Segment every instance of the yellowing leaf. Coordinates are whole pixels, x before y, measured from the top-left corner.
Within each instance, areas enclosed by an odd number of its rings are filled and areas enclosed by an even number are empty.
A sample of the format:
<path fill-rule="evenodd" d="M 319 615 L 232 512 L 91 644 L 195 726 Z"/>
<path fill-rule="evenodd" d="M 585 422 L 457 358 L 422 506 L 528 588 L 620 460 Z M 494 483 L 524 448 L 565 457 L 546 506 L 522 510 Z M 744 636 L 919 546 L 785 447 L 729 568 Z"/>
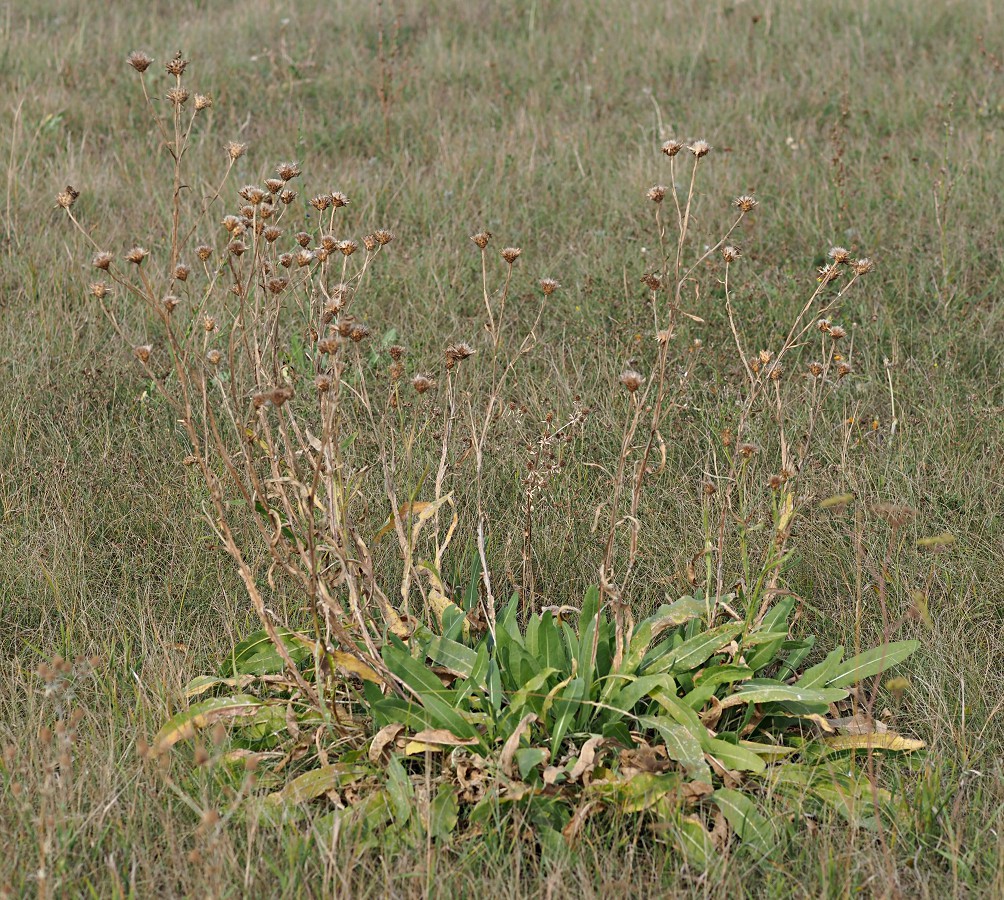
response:
<path fill-rule="evenodd" d="M 334 667 L 355 675 L 363 680 L 378 684 L 383 684 L 384 680 L 375 670 L 351 654 L 335 650 L 327 653 L 327 657 Z"/>
<path fill-rule="evenodd" d="M 839 735 L 821 738 L 821 742 L 832 752 L 861 749 L 877 749 L 894 751 L 909 752 L 921 749 L 926 746 L 922 740 L 906 738 L 892 732 L 879 733 Z"/>
<path fill-rule="evenodd" d="M 154 751 L 159 753 L 168 749 L 178 742 L 190 738 L 200 729 L 219 721 L 226 719 L 253 716 L 257 714 L 264 705 L 261 701 L 254 697 L 242 695 L 231 697 L 222 697 L 210 699 L 194 705 L 171 718 L 156 735 L 153 742 Z"/>

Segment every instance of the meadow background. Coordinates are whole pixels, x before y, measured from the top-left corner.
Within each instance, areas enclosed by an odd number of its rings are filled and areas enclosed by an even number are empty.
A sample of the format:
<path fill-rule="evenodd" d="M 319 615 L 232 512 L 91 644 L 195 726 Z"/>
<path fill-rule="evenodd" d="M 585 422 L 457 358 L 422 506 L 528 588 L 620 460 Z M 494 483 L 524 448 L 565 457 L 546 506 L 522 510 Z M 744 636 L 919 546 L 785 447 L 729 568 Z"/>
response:
<path fill-rule="evenodd" d="M 57 896 L 100 896 L 610 896 L 1000 896 L 1004 891 L 1004 630 L 1004 475 L 1004 425 L 1001 189 L 1004 184 L 1004 21 L 991 2 L 540 2 L 229 3 L 43 2 L 0 5 L 0 147 L 8 165 L 0 231 L 0 738 L 0 896 L 31 894 L 37 858 L 38 730 L 52 715 L 34 669 L 55 654 L 99 656 L 98 676 L 80 689 L 85 709 L 73 787 L 50 808 L 60 843 Z M 595 409 L 578 450 L 585 457 L 615 443 L 624 401 L 616 383 L 650 321 L 641 274 L 651 269 L 654 230 L 644 191 L 669 177 L 658 145 L 670 137 L 705 138 L 715 147 L 699 190 L 697 227 L 710 236 L 726 221 L 731 198 L 754 190 L 761 205 L 739 239 L 747 257 L 738 293 L 753 346 L 767 346 L 800 305 L 830 245 L 873 257 L 879 266 L 844 308 L 855 349 L 855 381 L 823 424 L 811 489 L 818 498 L 853 490 L 863 502 L 905 502 L 918 511 L 895 551 L 897 615 L 924 590 L 931 621 L 910 621 L 903 633 L 924 643 L 902 670 L 912 683 L 893 710 L 899 729 L 928 741 L 929 753 L 885 774 L 908 799 L 902 832 L 890 846 L 838 823 L 805 823 L 805 838 L 768 863 L 725 857 L 706 874 L 686 872 L 630 825 L 590 837 L 572 858 L 542 862 L 527 846 L 467 847 L 393 858 L 324 843 L 304 829 L 269 830 L 234 819 L 222 847 L 200 856 L 198 820 L 135 750 L 179 704 L 181 686 L 257 626 L 236 575 L 201 517 L 199 488 L 179 463 L 185 452 L 142 375 L 86 295 L 89 253 L 52 198 L 68 182 L 84 192 L 77 209 L 114 248 L 163 240 L 168 172 L 124 57 L 137 48 L 164 62 L 180 48 L 192 61 L 188 83 L 216 99 L 192 152 L 210 168 L 229 139 L 249 142 L 235 184 L 261 180 L 281 158 L 299 160 L 308 186 L 349 194 L 348 229 L 392 228 L 398 237 L 380 266 L 368 320 L 378 335 L 392 328 L 416 357 L 438 358 L 445 340 L 475 338 L 481 309 L 480 261 L 467 236 L 485 227 L 499 243 L 520 246 L 524 295 L 542 275 L 562 282 L 539 326 L 545 350 L 513 390 L 529 421 L 570 410 L 575 396 Z M 809 502 L 795 529 L 799 557 L 787 580 L 805 598 L 804 625 L 833 643 L 852 642 L 862 556 L 885 552 L 881 528 L 823 514 Z M 698 442 L 683 437 L 670 445 L 670 468 L 647 503 L 636 603 L 640 607 L 688 592 L 687 563 L 702 547 L 700 484 L 707 460 Z M 538 592 L 557 603 L 575 602 L 594 577 L 603 542 L 587 528 L 602 484 L 559 477 L 552 486 L 536 551 Z M 684 339 L 704 341 L 688 418 L 713 434 L 728 421 L 733 358 L 721 308 L 708 296 Z M 948 531 L 958 543 L 936 558 L 917 553 L 917 538 Z M 881 629 L 866 589 L 864 636 L 873 643 Z M 507 507 L 513 487 L 498 481 L 498 506 Z"/>

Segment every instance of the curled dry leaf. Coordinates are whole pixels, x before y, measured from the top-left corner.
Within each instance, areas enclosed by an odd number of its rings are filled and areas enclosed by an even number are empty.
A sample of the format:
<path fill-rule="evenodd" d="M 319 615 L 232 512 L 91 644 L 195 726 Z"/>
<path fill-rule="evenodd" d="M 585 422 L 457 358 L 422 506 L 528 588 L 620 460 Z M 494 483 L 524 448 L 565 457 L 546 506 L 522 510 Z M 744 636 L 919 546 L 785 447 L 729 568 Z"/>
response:
<path fill-rule="evenodd" d="M 376 765 L 384 761 L 386 748 L 394 742 L 404 729 L 404 724 L 392 723 L 379 730 L 373 739 L 368 755 L 370 762 Z"/>
<path fill-rule="evenodd" d="M 522 736 L 527 732 L 531 723 L 537 721 L 539 717 L 534 713 L 528 713 L 523 717 L 504 744 L 499 760 L 502 771 L 509 778 L 515 777 L 515 772 L 513 766 L 514 755 L 519 748 Z"/>
<path fill-rule="evenodd" d="M 574 783 L 581 779 L 584 784 L 588 784 L 588 778 L 596 767 L 596 757 L 598 748 L 607 740 L 602 736 L 594 735 L 588 739 L 581 749 L 579 758 L 569 774 L 569 781 Z"/>

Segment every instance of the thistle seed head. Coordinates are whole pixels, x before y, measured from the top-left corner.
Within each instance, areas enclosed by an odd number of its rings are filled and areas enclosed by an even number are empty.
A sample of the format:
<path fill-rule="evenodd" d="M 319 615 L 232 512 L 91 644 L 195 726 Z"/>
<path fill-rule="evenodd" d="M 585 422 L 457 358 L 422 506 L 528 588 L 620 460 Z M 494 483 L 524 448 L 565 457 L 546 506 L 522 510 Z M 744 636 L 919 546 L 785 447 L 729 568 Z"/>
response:
<path fill-rule="evenodd" d="M 92 265 L 96 268 L 101 270 L 108 271 L 114 258 L 112 254 L 108 252 L 99 252 L 92 258 Z"/>
<path fill-rule="evenodd" d="M 854 274 L 859 276 L 871 272 L 874 268 L 874 264 L 872 260 L 868 258 L 862 258 L 854 261 L 851 265 Z"/>
<path fill-rule="evenodd" d="M 206 358 L 208 363 L 214 367 L 219 365 L 222 359 L 222 353 L 217 349 L 212 349 L 207 354 Z"/>
<path fill-rule="evenodd" d="M 722 255 L 725 261 L 729 263 L 736 261 L 741 255 L 741 250 L 735 246 L 727 245 L 722 250 Z"/>
<path fill-rule="evenodd" d="M 153 62 L 152 58 L 142 51 L 133 51 L 127 57 L 126 62 L 139 73 L 145 72 Z"/>
<path fill-rule="evenodd" d="M 850 262 L 850 253 L 844 247 L 835 246 L 830 248 L 827 255 L 836 265 L 847 264 Z"/>
<path fill-rule="evenodd" d="M 502 249 L 501 255 L 505 262 L 511 266 L 521 254 L 521 249 L 514 247 L 507 247 Z"/>
<path fill-rule="evenodd" d="M 733 200 L 733 205 L 738 208 L 741 212 L 745 213 L 751 211 L 759 205 L 758 201 L 752 195 L 743 195 Z"/>
<path fill-rule="evenodd" d="M 213 248 L 207 245 L 199 245 L 196 249 L 196 255 L 200 261 L 205 262 L 211 258 L 213 254 Z"/>
<path fill-rule="evenodd" d="M 289 284 L 288 279 L 284 277 L 279 277 L 268 280 L 267 287 L 270 293 L 277 295 L 283 292 Z"/>
<path fill-rule="evenodd" d="M 830 263 L 819 267 L 817 281 L 824 284 L 832 281 L 839 277 L 841 271 L 836 263 Z"/>
<path fill-rule="evenodd" d="M 276 195 L 281 191 L 284 183 L 281 179 L 275 178 L 270 178 L 265 180 L 265 184 L 271 195 Z"/>
<path fill-rule="evenodd" d="M 56 198 L 58 206 L 63 208 L 69 210 L 77 200 L 81 193 L 72 186 L 68 185 L 62 191 L 58 192 Z"/>
<path fill-rule="evenodd" d="M 109 293 L 109 287 L 104 281 L 97 281 L 89 284 L 89 293 L 100 301 Z"/>
<path fill-rule="evenodd" d="M 262 230 L 262 235 L 268 243 L 273 243 L 280 237 L 282 233 L 281 229 L 275 226 L 267 226 Z"/>
<path fill-rule="evenodd" d="M 226 144 L 226 149 L 228 156 L 231 161 L 235 161 L 240 158 L 246 153 L 248 144 L 234 141 L 231 141 Z"/>
<path fill-rule="evenodd" d="M 703 140 L 696 140 L 686 148 L 697 158 L 699 159 L 707 155 L 713 149 L 707 141 Z"/>
<path fill-rule="evenodd" d="M 233 240 L 228 245 L 228 251 L 232 256 L 239 257 L 248 249 L 246 244 L 240 240 Z"/>
<path fill-rule="evenodd" d="M 395 344 L 390 347 L 388 351 L 392 359 L 396 362 L 401 360 L 405 354 L 405 349 L 402 345 Z"/>
<path fill-rule="evenodd" d="M 178 263 L 175 268 L 173 275 L 175 280 L 183 282 L 187 281 L 191 269 L 183 263 Z"/>
<path fill-rule="evenodd" d="M 657 274 L 653 273 L 646 273 L 642 276 L 641 280 L 650 290 L 657 291 L 661 289 L 663 284 L 661 277 Z"/>
<path fill-rule="evenodd" d="M 850 374 L 852 370 L 851 365 L 845 361 L 841 361 L 838 365 L 837 370 L 839 378 L 843 378 Z"/>
<path fill-rule="evenodd" d="M 357 323 L 353 325 L 348 337 L 355 343 L 359 343 L 368 337 L 371 333 L 369 327 L 361 323 Z"/>
<path fill-rule="evenodd" d="M 297 266 L 302 268 L 309 265 L 314 259 L 314 253 L 310 250 L 303 248 L 296 254 L 295 259 Z"/>
<path fill-rule="evenodd" d="M 166 99 L 174 105 L 179 107 L 184 105 L 188 100 L 190 95 L 188 90 L 180 86 L 176 86 L 169 89 L 166 94 Z"/>
<path fill-rule="evenodd" d="M 353 254 L 358 248 L 358 244 L 352 240 L 345 240 L 340 243 L 339 248 L 343 255 L 347 257 Z"/>
<path fill-rule="evenodd" d="M 285 205 L 289 205 L 297 198 L 297 192 L 290 189 L 284 189 L 279 196 L 281 202 Z"/>
<path fill-rule="evenodd" d="M 385 229 L 379 229 L 374 231 L 372 236 L 378 245 L 385 246 L 394 240 L 395 236 L 393 232 Z"/>
<path fill-rule="evenodd" d="M 301 174 L 301 170 L 297 162 L 287 161 L 281 162 L 275 167 L 275 173 L 283 182 L 287 182 L 297 177 Z"/>
<path fill-rule="evenodd" d="M 630 394 L 633 394 L 641 387 L 645 380 L 644 376 L 632 369 L 626 369 L 619 377 L 620 382 Z"/>
<path fill-rule="evenodd" d="M 143 363 L 149 362 L 152 350 L 152 345 L 147 344 L 145 345 L 141 345 L 134 348 L 133 353 L 136 358 Z"/>
<path fill-rule="evenodd" d="M 839 340 L 846 337 L 847 333 L 844 328 L 838 325 L 832 325 L 829 330 L 830 337 L 834 340 Z"/>
<path fill-rule="evenodd" d="M 181 301 L 179 297 L 175 295 L 169 294 L 162 299 L 162 304 L 166 312 L 170 315 Z"/>
<path fill-rule="evenodd" d="M 663 143 L 661 150 L 663 153 L 669 157 L 673 157 L 686 147 L 685 142 L 676 139 L 672 139 Z"/>
<path fill-rule="evenodd" d="M 481 231 L 471 236 L 470 239 L 473 243 L 481 249 L 485 249 L 491 238 L 491 233 L 486 231 Z"/>
<path fill-rule="evenodd" d="M 133 264 L 140 265 L 149 254 L 148 250 L 139 246 L 135 246 L 128 251 L 125 255 L 125 259 Z"/>
<path fill-rule="evenodd" d="M 349 198 L 343 193 L 336 191 L 332 191 L 330 195 L 333 208 L 341 208 L 350 204 Z"/>
<path fill-rule="evenodd" d="M 817 361 L 813 361 L 809 363 L 808 370 L 813 377 L 817 378 L 822 376 L 824 369 L 823 365 Z"/>
<path fill-rule="evenodd" d="M 331 379 L 329 375 L 325 374 L 319 374 L 315 379 L 314 384 L 318 393 L 327 393 L 331 387 Z"/>
<path fill-rule="evenodd" d="M 456 364 L 465 360 L 475 353 L 474 348 L 469 344 L 465 342 L 460 342 L 448 346 L 444 352 L 447 369 L 452 369 Z"/>
<path fill-rule="evenodd" d="M 194 99 L 195 108 L 198 112 L 204 110 L 213 106 L 213 98 L 209 95 L 198 93 L 196 93 Z"/>
<path fill-rule="evenodd" d="M 331 205 L 331 196 L 328 194 L 321 194 L 315 196 L 309 201 L 311 206 L 321 212 L 327 210 Z"/>
<path fill-rule="evenodd" d="M 646 193 L 646 198 L 655 203 L 662 203 L 667 193 L 667 188 L 663 185 L 657 185 L 650 188 Z"/>
<path fill-rule="evenodd" d="M 416 374 L 412 380 L 412 386 L 418 394 L 424 394 L 435 385 L 435 381 L 428 376 L 423 374 Z"/>
<path fill-rule="evenodd" d="M 182 54 L 179 50 L 175 55 L 165 66 L 167 72 L 172 75 L 179 77 L 182 75 L 189 62 L 188 60 L 182 58 Z"/>
<path fill-rule="evenodd" d="M 366 234 L 362 239 L 363 245 L 366 252 L 371 253 L 375 251 L 378 245 L 374 235 L 372 234 Z"/>
<path fill-rule="evenodd" d="M 265 199 L 266 195 L 265 191 L 259 187 L 252 185 L 244 185 L 239 192 L 239 196 L 248 202 L 253 207 L 259 205 Z M 253 213 L 253 209 L 250 211 Z"/>
<path fill-rule="evenodd" d="M 552 278 L 547 277 L 542 279 L 539 283 L 541 289 L 545 296 L 551 296 L 560 286 L 559 282 Z"/>

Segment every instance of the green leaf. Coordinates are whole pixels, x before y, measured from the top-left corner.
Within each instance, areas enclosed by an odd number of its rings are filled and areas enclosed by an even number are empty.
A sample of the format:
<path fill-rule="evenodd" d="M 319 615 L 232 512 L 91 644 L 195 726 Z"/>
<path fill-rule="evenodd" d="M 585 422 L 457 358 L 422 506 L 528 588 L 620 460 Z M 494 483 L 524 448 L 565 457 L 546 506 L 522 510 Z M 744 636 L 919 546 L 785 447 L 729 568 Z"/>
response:
<path fill-rule="evenodd" d="M 422 698 L 423 705 L 427 696 L 447 697 L 452 701 L 453 692 L 444 686 L 442 682 L 428 666 L 413 657 L 405 650 L 388 643 L 383 649 L 382 655 L 389 670 L 400 679 L 416 694 Z"/>
<path fill-rule="evenodd" d="M 919 648 L 921 642 L 914 640 L 908 640 L 885 644 L 862 653 L 844 662 L 828 682 L 829 687 L 839 687 L 853 684 L 863 679 L 876 675 L 901 662 Z"/>
<path fill-rule="evenodd" d="M 824 660 L 804 671 L 796 683 L 799 687 L 813 688 L 825 685 L 834 675 L 837 671 L 843 658 L 844 648 L 839 646 L 828 654 Z"/>
<path fill-rule="evenodd" d="M 395 823 L 400 826 L 404 825 L 408 820 L 414 807 L 414 788 L 398 756 L 394 753 L 391 757 L 387 767 L 387 793 L 390 803 Z"/>
<path fill-rule="evenodd" d="M 682 698 L 682 702 L 694 710 L 702 710 L 720 685 L 739 681 L 743 681 L 753 677 L 754 671 L 746 666 L 726 665 L 720 665 L 703 669 L 700 674 L 700 679 L 696 683 L 694 689 L 688 693 Z"/>
<path fill-rule="evenodd" d="M 197 730 L 226 719 L 255 716 L 264 705 L 259 699 L 248 695 L 237 695 L 229 697 L 218 697 L 200 702 L 175 715 L 162 727 L 153 740 L 153 747 L 158 753 L 167 750 L 178 742 L 193 737 Z"/>
<path fill-rule="evenodd" d="M 265 630 L 258 630 L 235 646 L 232 653 L 226 660 L 221 670 L 221 676 L 228 677 L 247 674 L 253 675 L 280 674 L 285 670 L 285 663 Z M 311 657 L 311 652 L 292 630 L 276 626 L 276 632 L 293 661 L 298 665 Z"/>
<path fill-rule="evenodd" d="M 654 717 L 644 716 L 637 719 L 641 726 L 655 730 L 664 742 L 670 759 L 680 763 L 693 778 L 708 772 L 700 742 L 688 728 L 664 716 Z"/>
<path fill-rule="evenodd" d="M 469 678 L 474 670 L 478 657 L 477 653 L 468 647 L 456 641 L 443 637 L 436 636 L 431 639 L 425 648 L 426 655 L 436 664 L 464 677 Z"/>
<path fill-rule="evenodd" d="M 435 797 L 429 807 L 429 812 L 427 829 L 431 838 L 435 840 L 444 840 L 449 838 L 457 825 L 459 809 L 455 787 L 444 782 L 440 787 Z"/>
<path fill-rule="evenodd" d="M 743 747 L 718 738 L 709 738 L 704 745 L 704 749 L 713 756 L 727 769 L 738 771 L 747 771 L 755 773 L 763 772 L 766 767 L 764 760 L 757 754 Z"/>
<path fill-rule="evenodd" d="M 646 670 L 654 673 L 670 671 L 677 673 L 686 672 L 704 663 L 715 653 L 732 642 L 744 629 L 744 622 L 726 624 L 700 633 L 682 643 L 648 666 Z"/>
<path fill-rule="evenodd" d="M 806 703 L 822 703 L 826 704 L 844 699 L 848 696 L 847 691 L 838 688 L 810 689 L 778 683 L 766 684 L 744 685 L 723 703 L 727 707 L 739 703 L 763 703 L 788 701 Z"/>
<path fill-rule="evenodd" d="M 582 678 L 575 678 L 565 687 L 555 699 L 554 704 L 554 725 L 552 732 L 551 752 L 552 756 L 556 756 L 566 732 L 573 720 L 582 699 L 586 694 L 586 684 Z"/>
<path fill-rule="evenodd" d="M 689 864 L 699 869 L 705 869 L 715 852 L 711 837 L 700 818 L 693 816 L 688 816 L 681 819 L 679 826 L 679 841 L 680 847 Z"/>
<path fill-rule="evenodd" d="M 354 771 L 343 764 L 332 764 L 308 771 L 293 779 L 281 790 L 268 795 L 265 802 L 270 806 L 293 805 L 307 802 L 314 799 L 330 790 L 336 789 L 360 777 L 361 773 Z"/>
<path fill-rule="evenodd" d="M 776 847 L 777 841 L 770 823 L 757 809 L 754 803 L 748 796 L 731 789 L 721 788 L 712 795 L 712 799 L 719 808 L 741 841 L 763 855 L 767 855 Z"/>
<path fill-rule="evenodd" d="M 541 615 L 538 636 L 538 658 L 543 667 L 553 668 L 559 673 L 569 672 L 569 659 L 565 651 L 559 631 L 550 612 L 546 612 Z"/>
<path fill-rule="evenodd" d="M 546 762 L 550 759 L 550 753 L 546 748 L 536 747 L 529 747 L 517 749 L 514 754 L 514 758 L 517 764 L 520 774 L 521 779 L 525 781 L 532 769 Z"/>

